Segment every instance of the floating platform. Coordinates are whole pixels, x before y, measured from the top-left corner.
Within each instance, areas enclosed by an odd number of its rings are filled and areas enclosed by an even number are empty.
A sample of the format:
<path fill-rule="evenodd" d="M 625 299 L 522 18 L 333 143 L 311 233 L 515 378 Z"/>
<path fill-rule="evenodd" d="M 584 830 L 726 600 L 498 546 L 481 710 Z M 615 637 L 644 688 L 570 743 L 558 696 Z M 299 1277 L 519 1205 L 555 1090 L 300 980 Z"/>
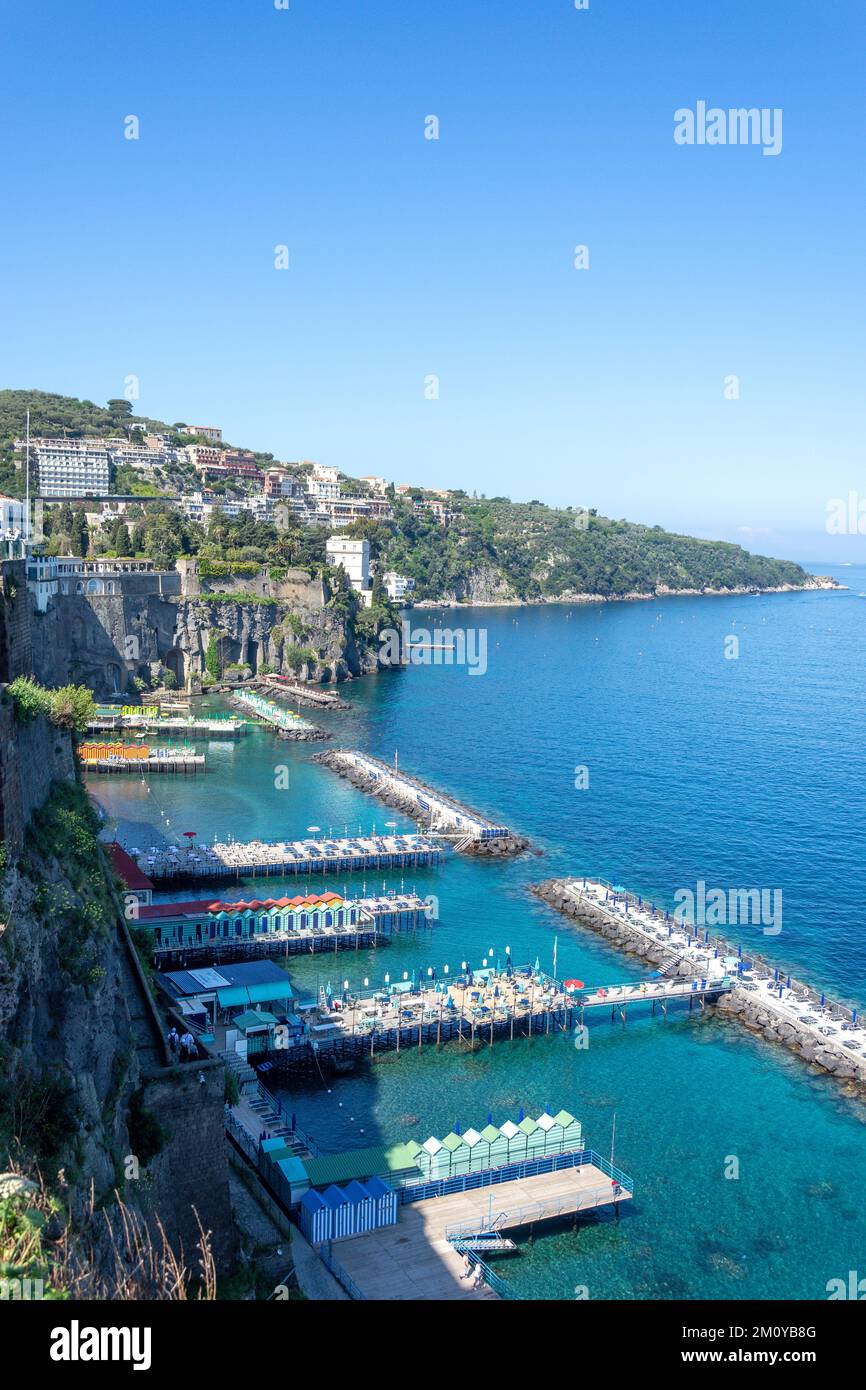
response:
<path fill-rule="evenodd" d="M 157 849 L 137 857 L 139 868 L 155 883 L 188 884 L 207 881 L 223 881 L 242 878 L 332 873 L 337 874 L 385 869 L 410 869 L 440 865 L 443 850 L 437 838 L 412 833 L 406 835 L 355 837 L 332 840 L 307 840 L 288 842 L 217 842 L 209 846 L 200 844 L 194 848 Z"/>
<path fill-rule="evenodd" d="M 205 736 L 212 739 L 234 740 L 246 733 L 248 725 L 246 720 L 234 718 L 220 719 L 171 717 L 165 718 L 145 718 L 144 717 L 119 715 L 100 716 L 87 723 L 88 732 L 96 734 L 118 731 L 133 731 L 143 736 L 179 735 L 183 734 Z"/>
<path fill-rule="evenodd" d="M 507 827 L 452 799 L 416 778 L 408 775 L 369 755 L 346 749 L 333 749 L 317 755 L 314 760 L 328 767 L 360 789 L 399 809 L 430 830 L 452 839 L 454 850 L 479 855 L 504 856 L 518 854 L 528 847 L 528 842 Z"/>

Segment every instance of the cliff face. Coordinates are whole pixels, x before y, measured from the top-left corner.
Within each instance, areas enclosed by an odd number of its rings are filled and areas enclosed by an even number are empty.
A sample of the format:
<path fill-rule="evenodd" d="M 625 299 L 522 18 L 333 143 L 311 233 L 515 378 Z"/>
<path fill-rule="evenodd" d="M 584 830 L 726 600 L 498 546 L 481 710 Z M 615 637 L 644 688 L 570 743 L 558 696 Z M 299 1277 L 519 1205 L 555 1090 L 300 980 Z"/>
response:
<path fill-rule="evenodd" d="M 39 718 L 23 724 L 3 686 L 16 676 L 32 674 L 31 652 L 59 679 L 68 679 L 70 633 L 63 631 L 62 610 L 50 612 L 31 629 L 30 606 L 20 567 L 0 565 L 0 1170 L 12 1163 L 36 1167 L 70 1214 L 79 1237 L 105 1238 L 99 1210 L 93 1223 L 90 1200 L 111 1205 L 113 1191 L 120 1190 L 129 1209 L 154 1226 L 158 1218 L 175 1250 L 194 1265 L 201 1217 L 220 1270 L 232 1267 L 236 1241 L 230 1206 L 223 1120 L 224 1068 L 218 1061 L 166 1066 L 163 1030 L 126 927 L 116 884 L 97 838 L 98 820 L 76 778 L 71 734 Z M 90 613 L 94 644 L 85 649 L 84 660 L 106 659 L 116 649 L 87 604 L 77 606 L 79 619 Z M 49 650 L 45 634 L 57 633 L 60 655 Z"/>
<path fill-rule="evenodd" d="M 0 1170 L 13 1161 L 37 1167 L 50 1187 L 59 1193 L 79 1232 L 91 1233 L 90 1201 L 111 1203 L 116 1190 L 145 1221 L 161 1222 L 175 1250 L 194 1263 L 201 1216 L 220 1270 L 231 1268 L 236 1242 L 231 1214 L 223 1124 L 224 1072 L 221 1061 L 166 1066 L 163 1030 L 127 934 L 114 881 L 96 837 L 98 826 L 83 789 L 75 782 L 70 736 L 38 720 L 26 727 L 16 723 L 10 703 L 0 703 L 3 841 L 0 880 Z"/>
<path fill-rule="evenodd" d="M 314 681 L 332 683 L 387 668 L 389 661 L 352 599 L 345 608 L 329 607 L 326 587 L 303 572 L 290 572 L 284 580 L 220 581 L 219 593 L 188 566 L 179 576 L 120 576 L 98 585 L 101 591 L 57 596 L 44 614 L 33 613 L 33 661 L 38 679 L 51 686 L 71 681 L 87 684 L 99 697 L 124 692 L 136 676 L 151 681 L 164 668 L 172 671 L 180 684 L 205 672 L 205 657 L 212 633 L 218 637 L 222 666 L 237 662 L 248 664 L 256 674 L 264 664 L 280 673 Z"/>

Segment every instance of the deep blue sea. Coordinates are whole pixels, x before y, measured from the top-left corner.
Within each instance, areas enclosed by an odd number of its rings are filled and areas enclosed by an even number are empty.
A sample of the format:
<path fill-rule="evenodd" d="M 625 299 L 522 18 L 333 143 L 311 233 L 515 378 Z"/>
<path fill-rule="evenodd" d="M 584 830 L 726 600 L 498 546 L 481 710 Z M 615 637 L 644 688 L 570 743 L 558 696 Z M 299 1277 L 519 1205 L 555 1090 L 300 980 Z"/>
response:
<path fill-rule="evenodd" d="M 641 969 L 527 895 L 526 884 L 562 872 L 609 877 L 670 906 L 682 887 L 764 887 L 783 891 L 783 929 L 774 937 L 747 926 L 727 931 L 841 999 L 866 1005 L 864 829 L 866 825 L 866 567 L 836 570 L 847 591 L 525 608 L 412 613 L 414 627 L 471 626 L 487 631 L 487 672 L 442 665 L 415 667 L 344 686 L 352 711 L 311 716 L 333 729 L 339 742 L 392 760 L 524 831 L 541 854 L 503 863 L 456 858 L 410 881 L 439 899 L 440 918 L 429 932 L 365 953 L 293 960 L 291 971 L 304 991 L 327 979 L 352 983 L 506 954 L 551 968 L 555 940 L 559 973 L 596 984 L 640 977 Z M 501 1044 L 470 1055 L 449 1049 L 391 1055 L 326 1090 L 299 1089 L 288 1100 L 325 1149 L 427 1137 L 463 1127 L 566 1107 L 582 1120 L 591 1145 L 608 1154 L 616 1115 L 616 1161 L 635 1179 L 635 1200 L 617 1223 L 607 1218 L 538 1237 L 500 1269 L 525 1298 L 569 1298 L 584 1285 L 592 1298 L 826 1298 L 827 1280 L 866 1270 L 866 1108 L 797 1060 L 730 1023 L 685 1015 L 630 1020 L 625 1031 L 603 1020 L 591 1025 L 589 1049 L 577 1051 L 566 1036 Z M 300 837 L 311 824 L 337 830 L 404 820 L 310 761 L 316 745 L 289 745 L 258 729 L 239 743 L 208 744 L 209 773 L 196 779 L 94 780 L 91 785 L 128 844 L 148 844 L 149 828 L 172 837 L 191 829 L 208 838 Z M 285 880 L 247 884 L 275 896 Z M 577 767 L 587 768 L 589 787 L 575 787 Z"/>

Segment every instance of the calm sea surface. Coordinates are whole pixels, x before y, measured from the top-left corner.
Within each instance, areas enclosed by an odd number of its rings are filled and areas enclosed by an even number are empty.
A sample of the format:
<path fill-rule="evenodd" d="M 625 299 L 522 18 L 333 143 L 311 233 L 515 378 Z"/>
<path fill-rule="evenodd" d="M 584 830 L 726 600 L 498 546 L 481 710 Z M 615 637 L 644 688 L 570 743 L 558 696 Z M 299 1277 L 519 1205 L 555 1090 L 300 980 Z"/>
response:
<path fill-rule="evenodd" d="M 431 930 L 372 952 L 293 960 L 292 975 L 305 992 L 326 981 L 355 984 L 492 955 L 551 965 L 556 940 L 559 974 L 597 983 L 639 978 L 642 970 L 527 895 L 526 884 L 561 872 L 605 876 L 672 908 L 678 887 L 758 887 L 782 890 L 783 930 L 777 937 L 734 926 L 729 932 L 841 998 L 866 1006 L 864 830 L 866 826 L 866 568 L 839 569 L 849 591 L 443 613 L 440 624 L 486 629 L 488 670 L 476 677 L 457 667 L 419 667 L 346 686 L 352 711 L 311 716 L 334 730 L 339 742 L 391 759 L 525 832 L 542 855 L 503 863 L 455 859 L 410 881 L 439 900 L 440 919 Z M 590 1144 L 608 1154 L 616 1115 L 616 1160 L 636 1181 L 636 1199 L 618 1222 L 605 1219 L 539 1237 L 498 1268 L 526 1298 L 568 1298 L 583 1284 L 593 1298 L 823 1298 L 828 1279 L 866 1270 L 866 1109 L 793 1058 L 726 1022 L 684 1015 L 630 1021 L 625 1031 L 600 1020 L 590 1026 L 590 1048 L 577 1052 L 565 1036 L 498 1045 L 469 1056 L 452 1049 L 390 1056 L 325 1090 L 299 1089 L 287 1099 L 326 1150 L 445 1134 L 459 1121 L 462 1128 L 565 1107 L 582 1119 Z M 292 746 L 258 729 L 241 742 L 208 744 L 209 773 L 196 779 L 94 780 L 90 783 L 128 845 L 195 830 L 204 838 L 301 837 L 311 824 L 337 832 L 404 820 L 310 761 L 316 745 Z M 270 896 L 298 884 L 274 878 L 244 885 Z M 415 611 L 413 626 L 433 627 L 440 619 Z M 574 787 L 577 767 L 588 768 L 589 788 Z M 730 636 L 740 639 L 737 660 L 723 655 Z M 731 1156 L 739 1160 L 739 1179 L 725 1178 Z M 386 875 L 366 887 L 400 886 Z"/>

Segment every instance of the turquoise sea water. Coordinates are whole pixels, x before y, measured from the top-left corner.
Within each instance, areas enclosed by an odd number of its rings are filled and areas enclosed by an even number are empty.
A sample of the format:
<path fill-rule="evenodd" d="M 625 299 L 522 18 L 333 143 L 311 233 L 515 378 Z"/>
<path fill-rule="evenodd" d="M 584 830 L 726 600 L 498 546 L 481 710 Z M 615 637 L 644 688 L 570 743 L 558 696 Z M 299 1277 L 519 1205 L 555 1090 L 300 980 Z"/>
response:
<path fill-rule="evenodd" d="M 839 570 L 848 591 L 444 613 L 441 624 L 486 628 L 489 670 L 481 677 L 446 666 L 413 668 L 348 686 L 352 711 L 314 716 L 344 743 L 392 759 L 524 831 L 543 854 L 501 864 L 457 858 L 410 881 L 439 899 L 440 918 L 430 932 L 366 953 L 292 960 L 291 971 L 302 988 L 370 979 L 506 953 L 550 967 L 556 938 L 559 974 L 597 983 L 640 977 L 641 969 L 528 896 L 525 885 L 560 872 L 606 875 L 671 906 L 680 886 L 763 887 L 783 890 L 783 931 L 773 938 L 746 927 L 728 931 L 841 998 L 866 1005 L 863 844 L 866 749 L 861 733 L 866 679 L 866 569 Z M 866 1270 L 866 1218 L 861 1197 L 866 1158 L 866 1108 L 789 1056 L 721 1020 L 684 1015 L 630 1020 L 626 1031 L 598 1020 L 583 1052 L 563 1036 L 500 1044 L 470 1056 L 453 1049 L 392 1055 L 322 1091 L 303 1087 L 288 1097 L 300 1120 L 329 1149 L 445 1133 L 459 1120 L 463 1127 L 564 1106 L 578 1115 L 593 1146 L 608 1154 L 616 1114 L 616 1160 L 636 1181 L 636 1200 L 616 1224 L 608 1218 L 537 1238 L 501 1269 L 524 1297 L 567 1298 L 582 1284 L 593 1298 L 824 1298 L 828 1279 Z M 208 744 L 209 773 L 198 779 L 94 780 L 91 785 L 129 843 L 149 844 L 147 826 L 173 837 L 193 828 L 206 837 L 301 836 L 310 824 L 336 830 L 404 820 L 309 761 L 316 745 L 289 746 L 258 730 L 239 744 Z M 272 879 L 244 885 L 270 895 L 298 883 Z M 739 637 L 739 659 L 725 660 L 725 638 Z M 577 765 L 589 768 L 589 789 L 574 788 Z M 431 627 L 434 617 L 416 611 L 413 625 Z M 739 1161 L 739 1179 L 725 1179 L 732 1157 Z"/>

